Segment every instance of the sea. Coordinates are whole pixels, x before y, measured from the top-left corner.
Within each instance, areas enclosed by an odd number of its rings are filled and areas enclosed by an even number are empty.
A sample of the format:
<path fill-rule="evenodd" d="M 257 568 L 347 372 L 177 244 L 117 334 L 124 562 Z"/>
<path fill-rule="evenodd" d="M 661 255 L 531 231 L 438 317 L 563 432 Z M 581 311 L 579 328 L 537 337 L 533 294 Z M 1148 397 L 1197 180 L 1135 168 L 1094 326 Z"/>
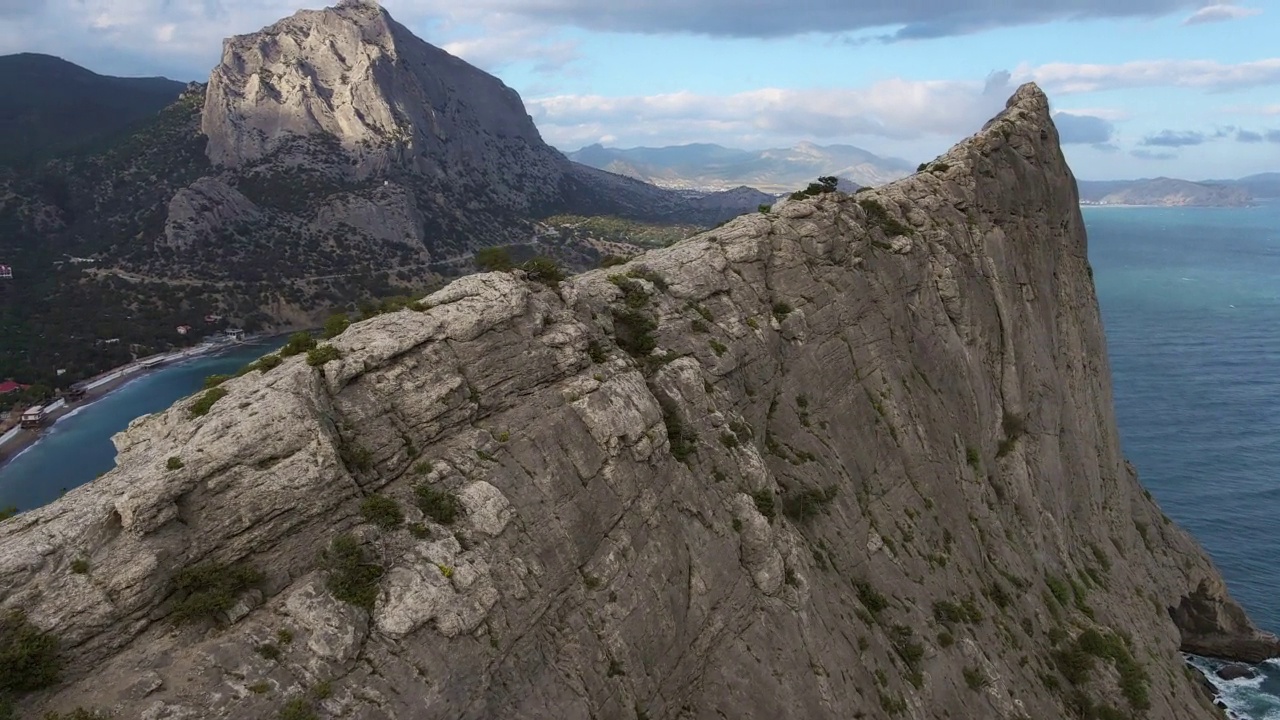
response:
<path fill-rule="evenodd" d="M 71 488 L 78 487 L 115 467 L 115 449 L 110 437 L 124 429 L 136 418 L 166 409 L 176 401 L 201 390 L 206 377 L 217 374 L 232 374 L 250 362 L 283 345 L 283 337 L 240 343 L 216 354 L 195 357 L 142 374 L 109 393 L 63 416 L 36 442 L 0 467 L 0 508 L 14 507 L 24 511 L 49 503 Z"/>
<path fill-rule="evenodd" d="M 1125 452 L 1164 511 L 1198 538 L 1222 571 L 1233 594 L 1262 628 L 1280 634 L 1280 403 L 1280 202 L 1241 209 L 1086 207 L 1083 213 L 1090 236 L 1090 255 L 1108 342 L 1118 421 Z M 0 469 L 0 508 L 12 504 L 25 510 L 53 500 L 63 490 L 86 482 L 113 466 L 114 450 L 109 438 L 138 416 L 159 410 L 199 389 L 205 376 L 230 372 L 275 347 L 247 346 L 222 355 L 199 358 L 148 374 L 57 423 L 40 442 Z M 1266 664 L 1257 679 L 1218 683 L 1220 696 L 1237 719 L 1280 720 L 1280 664 Z M 1215 663 L 1194 658 L 1189 660 L 1212 673 Z"/>

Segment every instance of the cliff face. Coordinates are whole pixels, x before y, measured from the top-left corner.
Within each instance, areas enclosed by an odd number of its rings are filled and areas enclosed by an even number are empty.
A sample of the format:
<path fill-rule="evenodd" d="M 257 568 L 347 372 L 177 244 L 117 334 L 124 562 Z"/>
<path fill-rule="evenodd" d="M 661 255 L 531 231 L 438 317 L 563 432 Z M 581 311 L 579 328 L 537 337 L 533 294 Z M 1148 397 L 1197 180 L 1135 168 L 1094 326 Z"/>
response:
<path fill-rule="evenodd" d="M 1161 718 L 1216 717 L 1177 654 L 1180 646 L 1254 656 L 1276 655 L 1277 641 L 1254 630 L 1195 541 L 1161 515 L 1119 453 L 1105 349 L 1074 185 L 1041 91 L 1025 86 L 999 117 L 915 176 L 875 190 L 789 201 L 624 265 L 546 286 L 516 273 L 464 277 L 425 299 L 425 306 L 357 323 L 318 352 L 228 381 L 203 416 L 195 398 L 138 421 L 117 437 L 118 468 L 50 506 L 0 524 L 0 605 L 61 639 L 66 682 L 24 700 L 32 710 L 110 706 L 123 718 L 268 718 L 289 703 L 335 718 L 1049 718 L 1106 707 Z M 181 572 L 210 563 L 256 567 L 222 602 L 192 603 L 193 595 L 236 574 L 205 571 L 204 585 Z M 196 607 L 220 619 L 174 627 L 174 613 Z"/>

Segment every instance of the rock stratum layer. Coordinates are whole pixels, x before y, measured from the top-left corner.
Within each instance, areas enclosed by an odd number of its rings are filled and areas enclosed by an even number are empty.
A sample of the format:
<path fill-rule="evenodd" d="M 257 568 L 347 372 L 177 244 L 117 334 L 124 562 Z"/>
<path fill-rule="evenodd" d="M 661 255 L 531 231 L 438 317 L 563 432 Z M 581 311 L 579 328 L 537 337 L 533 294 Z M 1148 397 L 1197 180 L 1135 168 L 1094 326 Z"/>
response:
<path fill-rule="evenodd" d="M 137 421 L 117 437 L 118 468 L 59 501 L 0 524 L 0 603 L 62 640 L 64 683 L 23 700 L 32 712 L 92 705 L 132 718 L 271 718 L 290 701 L 330 718 L 1047 718 L 1112 710 L 1110 717 L 1215 718 L 1178 652 L 1185 642 L 1226 655 L 1275 655 L 1278 643 L 1251 626 L 1205 554 L 1146 497 L 1119 449 L 1106 354 L 1075 188 L 1041 91 L 1026 85 L 994 121 L 914 176 L 874 190 L 791 200 L 625 264 L 546 287 L 517 272 L 466 277 L 425 298 L 423 310 L 378 315 L 327 341 L 336 351 L 227 380 L 206 415 L 194 416 L 192 399 Z M 253 565 L 265 576 L 215 623 L 174 626 L 175 575 L 205 562 Z M 342 533 L 357 542 L 378 589 L 371 610 L 335 599 L 318 553 Z M 373 493 L 397 501 L 407 522 L 391 530 L 365 522 L 360 508 Z M 461 510 L 445 525 L 441 497 Z"/>

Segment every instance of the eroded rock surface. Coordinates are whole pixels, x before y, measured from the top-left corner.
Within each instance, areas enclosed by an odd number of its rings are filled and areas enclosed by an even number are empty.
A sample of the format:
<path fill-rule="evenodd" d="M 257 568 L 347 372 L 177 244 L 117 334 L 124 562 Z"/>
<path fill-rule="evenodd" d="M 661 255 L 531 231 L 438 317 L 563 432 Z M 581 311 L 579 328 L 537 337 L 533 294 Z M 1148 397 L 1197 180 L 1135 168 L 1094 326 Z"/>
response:
<path fill-rule="evenodd" d="M 996 120 L 913 177 L 873 190 L 790 201 L 619 266 L 546 287 L 515 273 L 465 277 L 423 300 L 429 308 L 367 319 L 329 342 L 342 356 L 315 368 L 302 357 L 225 382 L 226 395 L 196 418 L 187 399 L 117 435 L 118 468 L 51 505 L 0 524 L 0 604 L 61 637 L 68 665 L 64 684 L 24 701 L 32 713 L 81 705 L 112 708 L 119 717 L 270 718 L 293 697 L 329 718 L 1053 718 L 1083 701 L 1158 718 L 1217 717 L 1179 657 L 1183 629 L 1192 645 L 1275 654 L 1276 640 L 1256 633 L 1195 541 L 1161 515 L 1120 455 L 1103 337 L 1075 189 L 1042 93 L 1027 85 Z M 266 575 L 226 627 L 171 625 L 172 577 L 199 561 L 248 562 Z M 372 611 L 333 599 L 317 554 L 345 532 L 368 551 L 382 573 Z M 1064 678 L 1060 659 L 1088 629 L 1111 639 L 1134 663 L 1096 659 L 1077 689 Z M 397 529 L 365 523 L 359 506 L 373 492 L 396 500 L 407 517 Z M 449 525 L 416 506 L 420 486 L 455 497 L 465 511 Z"/>

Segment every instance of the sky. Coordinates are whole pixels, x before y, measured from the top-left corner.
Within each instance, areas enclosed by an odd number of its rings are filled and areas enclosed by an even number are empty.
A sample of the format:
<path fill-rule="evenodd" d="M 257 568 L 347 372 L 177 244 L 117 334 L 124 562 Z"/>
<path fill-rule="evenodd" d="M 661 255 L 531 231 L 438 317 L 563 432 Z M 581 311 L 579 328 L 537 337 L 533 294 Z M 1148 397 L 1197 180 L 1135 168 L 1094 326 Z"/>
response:
<path fill-rule="evenodd" d="M 659 146 L 703 141 L 750 149 L 790 146 L 803 141 L 853 145 L 915 163 L 931 159 L 979 128 L 1022 82 L 1035 81 L 1048 93 L 1071 167 L 1084 180 L 1168 176 L 1201 180 L 1280 170 L 1280 0 L 1240 0 L 1234 4 L 1198 0 L 490 0 L 383 0 L 383 7 L 417 35 L 498 76 L 520 93 L 546 141 L 567 152 L 595 142 L 614 147 Z M 321 6 L 296 0 L 0 0 L 0 54 L 28 51 L 55 54 L 101 73 L 203 80 L 219 59 L 221 38 L 257 30 L 300 8 Z"/>

